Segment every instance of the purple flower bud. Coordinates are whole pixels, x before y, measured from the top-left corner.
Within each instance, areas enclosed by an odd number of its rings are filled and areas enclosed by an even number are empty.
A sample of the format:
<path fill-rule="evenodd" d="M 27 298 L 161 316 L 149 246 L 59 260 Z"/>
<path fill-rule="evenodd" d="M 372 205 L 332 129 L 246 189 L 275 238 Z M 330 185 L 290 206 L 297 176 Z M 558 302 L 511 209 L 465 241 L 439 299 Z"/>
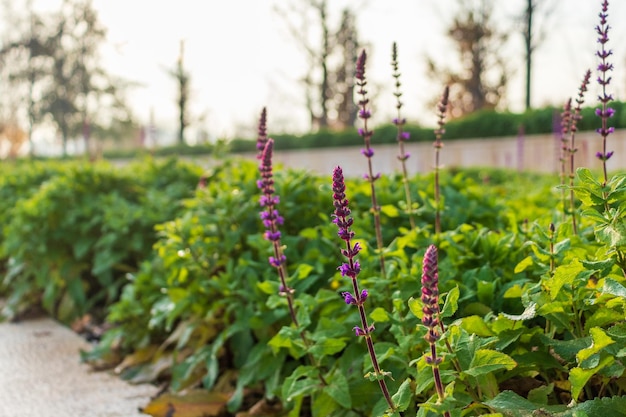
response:
<path fill-rule="evenodd" d="M 365 65 L 367 56 L 365 50 L 363 50 L 357 60 L 356 67 L 356 73 L 355 77 L 360 81 L 364 81 L 365 79 Z"/>
<path fill-rule="evenodd" d="M 342 276 L 347 276 L 355 280 L 357 276 L 360 272 L 360 265 L 359 261 L 354 261 L 352 265 L 352 266 L 348 263 L 344 263 L 340 266 L 337 268 L 340 272 Z"/>
<path fill-rule="evenodd" d="M 354 326 L 356 327 L 353 327 L 353 331 L 356 333 L 354 334 L 358 337 L 367 335 L 366 334 L 366 332 L 358 326 Z"/>
<path fill-rule="evenodd" d="M 371 148 L 365 148 L 367 149 L 362 149 L 361 152 L 365 157 L 369 158 L 373 157 L 374 153 L 373 149 Z"/>
<path fill-rule="evenodd" d="M 406 141 L 410 139 L 410 132 L 403 131 L 400 136 L 400 140 L 402 140 Z"/>
<path fill-rule="evenodd" d="M 410 158 L 410 153 L 408 152 L 406 152 L 402 155 L 398 155 L 397 158 L 397 159 L 401 161 L 405 161 Z"/>
<path fill-rule="evenodd" d="M 606 161 L 610 159 L 614 153 L 614 151 L 610 151 L 606 153 L 606 155 L 601 152 L 597 152 L 596 154 L 596 158 L 602 161 Z"/>
<path fill-rule="evenodd" d="M 283 254 L 282 256 L 281 254 L 280 259 L 278 259 L 272 256 L 269 257 L 269 264 L 274 267 L 278 268 L 282 264 L 286 262 L 286 258 Z"/>
<path fill-rule="evenodd" d="M 264 235 L 264 238 L 267 240 L 272 241 L 276 241 L 280 240 L 281 235 L 280 231 L 275 231 L 275 232 L 268 230 L 267 230 Z"/>
<path fill-rule="evenodd" d="M 342 294 L 341 294 L 344 298 L 345 303 L 349 305 L 353 304 L 356 305 L 357 303 L 356 299 L 354 298 L 350 292 L 342 292 Z"/>
<path fill-rule="evenodd" d="M 371 113 L 370 110 L 366 109 L 361 109 L 359 112 L 359 117 L 363 119 L 367 119 L 371 117 Z"/>
<path fill-rule="evenodd" d="M 367 289 L 363 289 L 361 292 L 360 300 L 361 304 L 365 302 L 368 296 L 368 291 Z"/>

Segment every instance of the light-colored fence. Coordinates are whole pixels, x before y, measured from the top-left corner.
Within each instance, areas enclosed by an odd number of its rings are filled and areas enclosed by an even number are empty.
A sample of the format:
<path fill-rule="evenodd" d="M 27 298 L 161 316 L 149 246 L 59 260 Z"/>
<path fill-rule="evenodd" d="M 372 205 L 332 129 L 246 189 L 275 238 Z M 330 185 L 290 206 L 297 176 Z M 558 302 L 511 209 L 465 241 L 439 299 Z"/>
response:
<path fill-rule="evenodd" d="M 560 172 L 561 141 L 553 135 L 529 135 L 524 137 L 510 137 L 445 141 L 441 154 L 440 163 L 445 167 L 497 167 L 539 172 Z M 316 173 L 331 175 L 334 166 L 341 165 L 346 176 L 360 176 L 366 172 L 366 162 L 358 147 L 343 147 L 303 150 L 286 150 L 274 149 L 274 161 L 286 167 L 309 170 Z M 595 155 L 602 148 L 602 140 L 596 132 L 579 132 L 576 137 L 575 167 L 583 166 L 593 169 L 602 167 Z M 431 171 L 434 164 L 434 150 L 431 143 L 412 143 L 408 141 L 405 148 L 412 156 L 406 161 L 409 174 L 422 173 Z M 374 145 L 375 154 L 372 161 L 375 172 L 386 174 L 400 171 L 400 163 L 397 159 L 398 149 L 397 145 Z M 626 169 L 626 130 L 618 130 L 609 137 L 607 150 L 616 152 L 608 163 L 609 170 Z M 247 158 L 254 158 L 255 154 L 243 154 Z"/>

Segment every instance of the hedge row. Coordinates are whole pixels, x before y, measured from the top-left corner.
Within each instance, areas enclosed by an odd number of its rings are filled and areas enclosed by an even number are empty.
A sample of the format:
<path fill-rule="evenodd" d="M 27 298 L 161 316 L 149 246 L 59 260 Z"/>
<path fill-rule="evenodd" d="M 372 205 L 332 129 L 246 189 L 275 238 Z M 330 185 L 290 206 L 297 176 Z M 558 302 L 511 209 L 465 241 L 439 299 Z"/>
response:
<path fill-rule="evenodd" d="M 518 134 L 520 127 L 523 127 L 525 134 L 543 134 L 552 132 L 558 120 L 561 110 L 554 107 L 547 107 L 522 113 L 480 111 L 447 123 L 445 140 L 453 140 L 471 138 L 487 138 L 513 136 Z M 270 134 L 275 140 L 276 148 L 281 150 L 349 146 L 360 146 L 363 140 L 358 134 L 356 129 L 347 129 L 342 131 L 334 131 L 324 130 L 303 135 L 281 134 Z M 196 155 L 227 151 L 233 153 L 255 152 L 255 139 L 247 138 L 236 138 L 229 141 L 219 141 L 216 145 L 208 144 L 197 146 L 179 145 L 155 149 L 152 153 L 157 156 L 186 155 Z M 381 144 L 396 143 L 396 127 L 392 124 L 385 124 L 374 128 L 373 143 Z M 404 129 L 410 133 L 412 142 L 432 141 L 434 137 L 433 129 L 412 124 L 407 124 Z M 597 126 L 597 117 L 595 117 L 595 107 L 585 107 L 582 112 L 583 118 L 579 123 L 579 130 L 594 130 Z M 612 124 L 616 128 L 626 128 L 626 112 L 620 110 L 625 106 L 625 102 L 612 102 L 611 105 L 619 116 L 615 117 Z M 132 157 L 137 155 L 137 151 L 116 152 L 107 152 L 105 157 L 112 158 Z"/>

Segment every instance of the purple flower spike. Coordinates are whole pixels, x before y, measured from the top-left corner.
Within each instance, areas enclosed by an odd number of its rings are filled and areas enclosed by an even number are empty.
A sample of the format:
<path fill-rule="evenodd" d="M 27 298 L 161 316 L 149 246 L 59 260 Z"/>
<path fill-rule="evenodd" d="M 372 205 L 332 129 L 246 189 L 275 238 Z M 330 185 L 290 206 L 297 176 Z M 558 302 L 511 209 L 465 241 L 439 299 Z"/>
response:
<path fill-rule="evenodd" d="M 258 130 L 258 134 L 256 147 L 258 152 L 257 159 L 261 159 L 263 152 L 265 148 L 265 145 L 268 139 L 266 126 L 267 120 L 267 112 L 265 106 L 262 110 L 261 115 L 259 121 Z"/>
<path fill-rule="evenodd" d="M 438 320 L 439 306 L 438 302 L 439 298 L 438 283 L 438 270 L 437 249 L 434 245 L 430 245 L 426 251 L 423 261 L 423 267 L 421 283 L 422 283 L 422 292 L 421 299 L 424 305 L 422 323 L 430 329 L 425 338 L 430 343 L 435 343 L 439 338 L 439 334 L 436 328 L 438 324 Z"/>
<path fill-rule="evenodd" d="M 358 277 L 361 268 L 360 264 L 355 258 L 361 249 L 361 244 L 352 242 L 355 233 L 349 229 L 353 223 L 345 194 L 346 188 L 342 168 L 338 166 L 333 170 L 332 183 L 334 212 L 333 221 L 339 229 L 338 235 L 345 243 L 345 248 L 341 250 L 341 254 L 348 260 L 337 268 L 343 276 L 351 277 L 352 292 L 345 291 L 341 293 L 345 303 L 349 305 L 355 305 L 359 312 L 361 326 L 356 326 L 352 329 L 357 337 L 364 337 L 375 374 L 379 378 L 379 385 L 390 408 L 395 411 L 396 407 L 383 378 L 386 374 L 380 369 L 371 335 L 374 330 L 374 325 L 368 325 L 364 304 L 369 295 L 367 289 L 359 290 Z M 363 70 L 364 58 L 360 59 L 361 75 L 363 77 Z"/>
<path fill-rule="evenodd" d="M 597 80 L 602 90 L 598 98 L 602 107 L 595 112 L 600 117 L 602 125 L 597 131 L 602 136 L 602 151 L 595 155 L 602 161 L 604 178 L 604 184 L 608 182 L 608 177 L 606 165 L 606 161 L 612 156 L 612 152 L 607 152 L 607 138 L 615 129 L 608 126 L 608 119 L 613 116 L 614 110 L 608 106 L 609 102 L 613 100 L 612 95 L 607 92 L 607 88 L 611 80 L 609 73 L 614 68 L 612 63 L 608 62 L 608 58 L 612 55 L 612 51 L 606 48 L 609 39 L 608 34 L 610 27 L 608 23 L 608 0 L 603 0 L 601 11 L 599 14 L 600 20 L 600 24 L 595 27 L 598 37 L 598 41 L 600 48 L 596 54 L 601 60 L 597 68 L 599 74 Z"/>

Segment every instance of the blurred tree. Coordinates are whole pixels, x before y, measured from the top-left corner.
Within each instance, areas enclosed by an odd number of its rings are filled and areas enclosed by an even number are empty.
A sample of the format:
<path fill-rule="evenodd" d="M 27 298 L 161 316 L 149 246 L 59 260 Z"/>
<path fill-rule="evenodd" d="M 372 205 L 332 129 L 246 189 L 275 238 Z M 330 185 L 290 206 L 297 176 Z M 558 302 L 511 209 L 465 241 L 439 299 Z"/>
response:
<path fill-rule="evenodd" d="M 333 29 L 329 16 L 327 0 L 297 0 L 287 3 L 286 8 L 275 8 L 276 12 L 282 16 L 292 37 L 305 52 L 308 70 L 302 79 L 305 91 L 305 101 L 312 129 L 341 128 L 353 125 L 356 119 L 356 107 L 354 101 L 354 90 L 353 81 L 359 44 L 355 11 L 347 8 L 342 11 L 341 19 L 337 29 Z"/>
<path fill-rule="evenodd" d="M 340 56 L 340 60 L 334 72 L 334 78 L 335 92 L 333 100 L 336 106 L 336 117 L 338 124 L 342 127 L 350 127 L 354 126 L 357 119 L 358 108 L 354 100 L 354 78 L 359 50 L 358 32 L 356 26 L 356 17 L 353 11 L 349 9 L 344 9 L 342 13 L 342 17 L 340 26 L 336 34 L 336 46 L 339 50 Z"/>
<path fill-rule="evenodd" d="M 540 44 L 546 37 L 546 28 L 550 26 L 548 19 L 553 15 L 557 3 L 549 1 L 526 0 L 526 5 L 521 18 L 522 24 L 522 34 L 524 39 L 525 65 L 526 72 L 525 77 L 525 107 L 528 111 L 531 107 L 532 64 L 532 58 L 533 54 Z M 537 17 L 543 21 L 537 22 Z M 539 11 L 539 16 L 536 15 Z"/>
<path fill-rule="evenodd" d="M 182 39 L 180 42 L 179 56 L 177 60 L 177 63 L 174 69 L 167 71 L 173 77 L 174 77 L 178 85 L 178 91 L 177 104 L 179 112 L 179 120 L 178 141 L 181 145 L 185 143 L 185 129 L 190 125 L 188 111 L 189 89 L 190 75 L 184 66 L 184 42 Z"/>
<path fill-rule="evenodd" d="M 492 109 L 498 106 L 505 94 L 508 79 L 505 61 L 501 54 L 502 46 L 507 40 L 507 34 L 499 30 L 492 20 L 491 15 L 494 4 L 493 0 L 458 0 L 458 9 L 452 22 L 447 31 L 447 35 L 455 44 L 461 66 L 459 71 L 444 69 L 430 57 L 427 62 L 429 75 L 434 78 L 439 79 L 441 83 L 450 87 L 450 107 L 452 116 L 457 117 L 483 109 Z"/>
<path fill-rule="evenodd" d="M 84 136 L 86 153 L 90 150 L 89 141 L 91 136 L 103 138 L 114 133 L 127 132 L 134 127 L 131 114 L 122 97 L 122 91 L 129 85 L 122 80 L 111 77 L 100 64 L 98 52 L 100 45 L 106 40 L 106 30 L 99 21 L 90 0 L 64 0 L 59 12 L 49 15 L 37 15 L 29 8 L 29 27 L 12 33 L 12 40 L 6 43 L 0 51 L 0 58 L 6 63 L 11 62 L 7 69 L 9 81 L 15 85 L 27 85 L 29 93 L 28 116 L 30 126 L 49 119 L 56 127 L 62 138 L 63 155 L 67 154 L 68 139 Z M 18 62 L 12 59 L 20 56 Z"/>

